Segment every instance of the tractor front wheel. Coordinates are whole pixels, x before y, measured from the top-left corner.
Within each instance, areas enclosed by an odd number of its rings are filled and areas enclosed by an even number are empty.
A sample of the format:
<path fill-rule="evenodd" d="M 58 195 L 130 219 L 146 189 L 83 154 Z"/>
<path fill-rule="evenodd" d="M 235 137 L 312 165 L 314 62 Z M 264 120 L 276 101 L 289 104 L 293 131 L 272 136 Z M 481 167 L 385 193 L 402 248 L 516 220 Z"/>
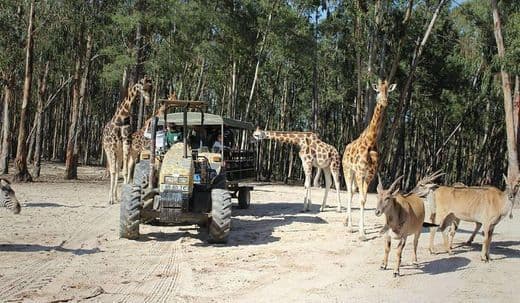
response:
<path fill-rule="evenodd" d="M 135 239 L 139 239 L 140 212 L 142 208 L 141 201 L 141 186 L 128 184 L 123 184 L 120 208 L 120 225 L 119 232 L 120 238 Z"/>
<path fill-rule="evenodd" d="M 231 227 L 231 205 L 232 207 L 231 197 L 230 193 L 224 189 L 213 189 L 211 193 L 212 202 L 211 219 L 209 226 L 209 233 L 208 242 L 215 243 L 227 243 L 228 237 Z"/>

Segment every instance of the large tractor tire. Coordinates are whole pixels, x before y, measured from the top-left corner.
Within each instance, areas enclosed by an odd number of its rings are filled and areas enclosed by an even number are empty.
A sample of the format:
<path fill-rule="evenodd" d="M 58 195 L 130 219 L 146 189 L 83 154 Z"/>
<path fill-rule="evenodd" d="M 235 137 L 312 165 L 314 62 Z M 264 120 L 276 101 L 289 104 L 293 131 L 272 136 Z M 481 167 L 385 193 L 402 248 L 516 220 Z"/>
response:
<path fill-rule="evenodd" d="M 238 204 L 239 208 L 244 209 L 248 209 L 250 205 L 250 192 L 249 188 L 240 188 L 238 192 Z"/>
<path fill-rule="evenodd" d="M 211 193 L 212 203 L 211 217 L 211 221 L 209 225 L 209 233 L 208 242 L 213 243 L 227 243 L 228 237 L 231 227 L 231 205 L 232 207 L 231 197 L 230 193 L 224 189 L 213 189 Z"/>
<path fill-rule="evenodd" d="M 120 238 L 125 238 L 134 240 L 139 238 L 140 212 L 142 207 L 141 202 L 141 187 L 136 185 L 127 184 L 123 184 L 121 201 L 120 208 L 120 227 L 119 232 Z"/>
<path fill-rule="evenodd" d="M 140 162 L 135 165 L 133 177 L 133 184 L 139 186 L 143 188 L 147 186 L 148 186 L 148 180 L 150 172 L 150 160 L 141 160 Z"/>

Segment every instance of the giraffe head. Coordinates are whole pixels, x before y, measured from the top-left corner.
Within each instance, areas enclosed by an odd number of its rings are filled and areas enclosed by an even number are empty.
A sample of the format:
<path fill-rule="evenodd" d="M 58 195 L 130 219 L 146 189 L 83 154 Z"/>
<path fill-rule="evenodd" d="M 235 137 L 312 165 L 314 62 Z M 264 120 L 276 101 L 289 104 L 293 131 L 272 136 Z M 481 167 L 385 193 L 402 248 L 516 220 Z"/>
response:
<path fill-rule="evenodd" d="M 168 100 L 173 101 L 177 100 L 178 99 L 175 91 L 172 91 L 169 96 L 168 99 Z"/>
<path fill-rule="evenodd" d="M 261 130 L 258 126 L 253 134 L 253 138 L 257 140 L 262 140 L 267 138 L 267 136 L 266 132 L 262 130 Z"/>
<path fill-rule="evenodd" d="M 152 83 L 151 79 L 146 76 L 140 80 L 135 85 L 130 88 L 129 96 L 137 96 L 137 94 L 141 94 L 143 96 L 146 105 L 149 105 L 150 101 L 150 95 L 152 88 Z"/>
<path fill-rule="evenodd" d="M 378 93 L 376 98 L 377 102 L 378 103 L 384 106 L 387 106 L 388 102 L 388 93 L 393 91 L 396 87 L 396 84 L 392 84 L 389 86 L 387 81 L 379 79 L 377 85 L 373 83 L 373 89 Z"/>

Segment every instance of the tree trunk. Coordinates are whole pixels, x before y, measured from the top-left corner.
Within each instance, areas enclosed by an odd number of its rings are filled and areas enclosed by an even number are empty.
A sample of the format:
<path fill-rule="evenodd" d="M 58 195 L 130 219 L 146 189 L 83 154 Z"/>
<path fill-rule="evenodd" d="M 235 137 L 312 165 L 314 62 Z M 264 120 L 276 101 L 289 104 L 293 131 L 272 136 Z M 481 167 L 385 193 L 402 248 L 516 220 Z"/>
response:
<path fill-rule="evenodd" d="M 49 61 L 47 61 L 45 65 L 45 69 L 43 74 L 39 80 L 38 101 L 36 117 L 35 118 L 36 122 L 35 139 L 34 164 L 33 171 L 33 176 L 38 177 L 40 176 L 41 159 L 42 139 L 43 121 L 44 99 L 46 95 L 47 85 L 47 79 L 49 68 Z"/>
<path fill-rule="evenodd" d="M 17 151 L 15 163 L 15 173 L 13 180 L 17 182 L 32 182 L 32 177 L 27 168 L 27 146 L 26 142 L 27 138 L 27 125 L 28 107 L 30 102 L 31 96 L 33 65 L 33 53 L 34 41 L 33 37 L 34 31 L 34 12 L 35 0 L 32 0 L 30 7 L 27 35 L 26 55 L 25 64 L 25 75 L 20 120 Z"/>
<path fill-rule="evenodd" d="M 443 6 L 446 4 L 446 0 L 440 0 L 420 43 L 417 43 L 410 66 L 410 69 L 405 86 L 400 89 L 399 103 L 396 110 L 397 116 L 400 118 L 395 118 L 390 129 L 390 133 L 387 137 L 385 146 L 389 146 L 393 142 L 396 132 L 400 130 L 401 125 L 404 120 L 404 116 L 407 110 L 408 104 L 411 98 L 412 86 L 416 69 L 425 46 L 433 29 L 435 23 Z M 390 152 L 393 148 L 385 148 L 383 159 L 387 159 L 383 162 L 388 162 L 389 160 Z M 416 41 L 419 42 L 419 36 Z"/>
<path fill-rule="evenodd" d="M 515 135 L 513 112 L 513 107 L 511 87 L 509 75 L 502 64 L 501 68 L 502 88 L 504 99 L 505 120 L 507 140 L 508 160 L 508 177 L 513 178 L 519 175 L 517 146 Z M 491 0 L 492 12 L 494 24 L 494 33 L 498 51 L 499 58 L 503 59 L 505 56 L 505 51 L 501 29 L 501 23 L 496 0 Z"/>
<path fill-rule="evenodd" d="M 260 66 L 261 58 L 262 58 L 266 42 L 266 37 L 267 37 L 270 30 L 270 26 L 272 18 L 272 14 L 275 9 L 278 2 L 276 2 L 273 6 L 272 11 L 269 13 L 266 27 L 262 40 L 261 44 L 260 49 L 257 55 L 257 60 L 255 68 L 255 71 L 251 88 L 246 108 L 245 114 L 243 118 L 244 121 L 248 121 L 248 117 L 254 94 L 256 85 L 258 79 L 258 75 Z"/>
<path fill-rule="evenodd" d="M 77 166 L 78 154 L 77 139 L 80 127 L 79 110 L 82 106 L 82 103 L 85 96 L 86 90 L 89 67 L 92 45 L 92 35 L 89 31 L 87 35 L 86 48 L 83 60 L 79 54 L 78 56 L 75 69 L 73 91 L 73 96 L 71 114 L 66 154 L 66 158 L 65 179 L 77 179 Z"/>
<path fill-rule="evenodd" d="M 6 83 L 4 86 L 4 106 L 3 110 L 2 139 L 2 146 L 0 156 L 0 174 L 7 174 L 9 171 L 9 150 L 11 134 L 10 129 L 10 117 L 11 119 L 10 110 L 10 105 L 12 101 L 14 81 L 14 76 L 10 73 L 6 78 Z"/>
<path fill-rule="evenodd" d="M 311 119 L 312 123 L 312 130 L 315 131 L 318 129 L 319 105 L 318 79 L 318 28 L 317 30 L 318 24 L 318 12 L 316 8 L 315 14 L 314 35 L 314 56 L 313 65 L 312 84 L 313 82 L 312 91 L 312 115 Z"/>
<path fill-rule="evenodd" d="M 518 151 L 520 140 L 519 122 L 520 120 L 520 78 L 517 74 L 515 77 L 514 99 L 513 103 L 514 109 L 514 113 L 515 121 L 514 126 L 517 149 L 517 151 Z"/>

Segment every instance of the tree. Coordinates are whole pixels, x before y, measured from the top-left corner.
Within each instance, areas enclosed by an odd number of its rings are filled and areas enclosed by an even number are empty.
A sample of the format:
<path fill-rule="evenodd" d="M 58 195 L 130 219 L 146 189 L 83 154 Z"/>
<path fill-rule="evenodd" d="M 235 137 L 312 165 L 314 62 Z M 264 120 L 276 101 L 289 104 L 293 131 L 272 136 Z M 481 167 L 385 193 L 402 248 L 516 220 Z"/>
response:
<path fill-rule="evenodd" d="M 31 0 L 30 9 L 28 18 L 27 37 L 26 49 L 25 70 L 23 93 L 20 117 L 20 121 L 18 137 L 18 142 L 15 163 L 15 174 L 13 178 L 14 181 L 23 182 L 32 182 L 32 177 L 29 172 L 27 166 L 27 145 L 26 141 L 27 137 L 28 111 L 28 107 L 31 101 L 32 85 L 33 62 L 34 32 L 35 0 Z"/>
<path fill-rule="evenodd" d="M 504 109 L 505 113 L 505 119 L 507 139 L 508 163 L 508 177 L 519 176 L 517 145 L 514 126 L 513 115 L 513 104 L 509 72 L 508 74 L 504 67 L 502 63 L 500 68 L 501 74 Z M 501 23 L 496 0 L 491 0 L 492 12 L 494 24 L 494 32 L 499 58 L 502 59 L 505 57 L 505 50 L 501 27 Z"/>

